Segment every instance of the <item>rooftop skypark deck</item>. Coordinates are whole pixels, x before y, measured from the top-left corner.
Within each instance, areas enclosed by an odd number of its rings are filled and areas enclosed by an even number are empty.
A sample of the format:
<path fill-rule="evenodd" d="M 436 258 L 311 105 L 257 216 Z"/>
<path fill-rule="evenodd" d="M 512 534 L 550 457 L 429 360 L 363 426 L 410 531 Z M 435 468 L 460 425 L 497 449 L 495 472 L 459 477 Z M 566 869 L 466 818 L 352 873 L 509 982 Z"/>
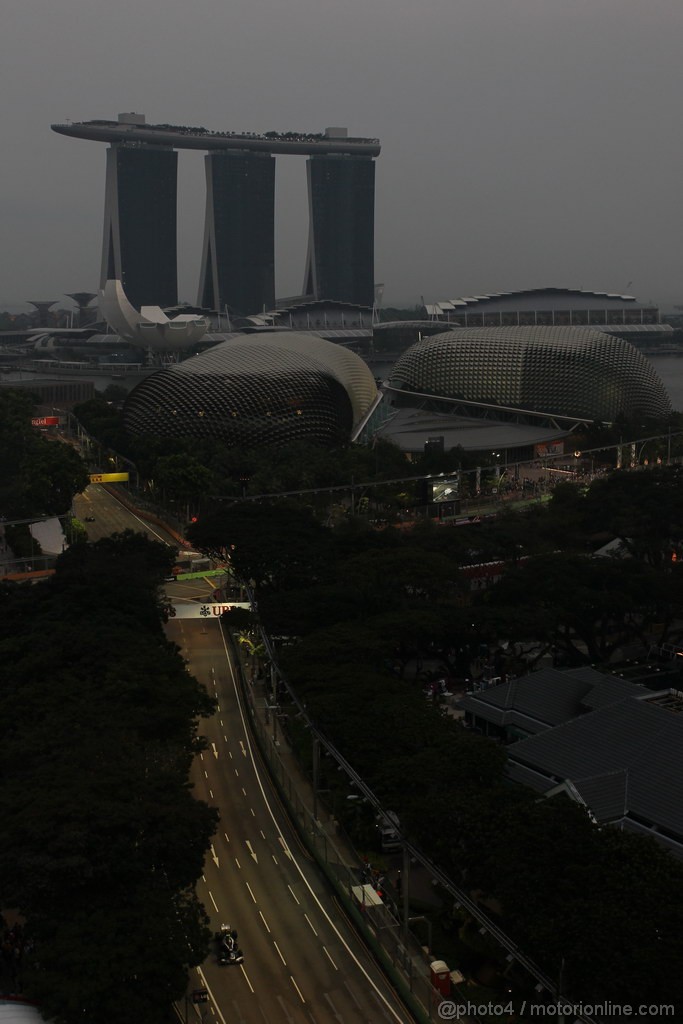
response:
<path fill-rule="evenodd" d="M 145 124 L 144 115 L 122 115 L 117 121 L 97 120 L 50 125 L 55 132 L 72 137 L 111 143 L 132 143 L 167 146 L 177 149 L 220 150 L 242 150 L 274 154 L 281 153 L 314 156 L 318 154 L 350 154 L 358 156 L 377 157 L 381 151 L 379 139 L 349 137 L 344 128 L 329 128 L 319 133 L 270 131 L 264 134 L 246 132 L 212 131 L 207 128 L 166 124 Z"/>

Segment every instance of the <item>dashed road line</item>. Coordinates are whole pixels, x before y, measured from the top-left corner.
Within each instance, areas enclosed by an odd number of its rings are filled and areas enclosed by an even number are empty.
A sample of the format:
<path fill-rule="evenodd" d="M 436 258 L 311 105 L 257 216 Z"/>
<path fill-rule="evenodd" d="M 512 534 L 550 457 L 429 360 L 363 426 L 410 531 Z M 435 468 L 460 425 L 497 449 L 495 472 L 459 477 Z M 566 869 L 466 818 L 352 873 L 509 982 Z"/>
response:
<path fill-rule="evenodd" d="M 279 955 L 282 961 L 284 966 L 288 966 L 285 959 L 276 941 L 274 940 L 273 939 L 273 944 Z"/>
<path fill-rule="evenodd" d="M 291 885 L 288 884 L 288 889 L 298 905 L 300 905 L 300 901 L 298 899 L 291 886 Z"/>
<path fill-rule="evenodd" d="M 334 969 L 338 971 L 338 968 L 332 957 L 326 947 L 323 944 L 322 948 L 334 968 Z"/>
<path fill-rule="evenodd" d="M 290 979 L 296 990 L 303 1004 L 307 1003 L 293 976 L 290 976 Z"/>
<path fill-rule="evenodd" d="M 254 989 L 244 968 L 244 964 L 240 964 L 240 967 L 250 989 L 253 995 Z"/>

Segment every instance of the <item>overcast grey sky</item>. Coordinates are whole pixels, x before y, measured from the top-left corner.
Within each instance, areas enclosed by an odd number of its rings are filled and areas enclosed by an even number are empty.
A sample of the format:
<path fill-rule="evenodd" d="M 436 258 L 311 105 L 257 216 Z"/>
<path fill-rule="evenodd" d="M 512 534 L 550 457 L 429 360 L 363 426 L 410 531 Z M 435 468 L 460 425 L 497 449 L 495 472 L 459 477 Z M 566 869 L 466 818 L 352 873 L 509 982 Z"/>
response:
<path fill-rule="evenodd" d="M 218 130 L 318 130 L 344 124 L 351 134 L 380 137 L 376 199 L 376 280 L 385 282 L 385 305 L 531 287 L 558 286 L 631 293 L 669 309 L 683 301 L 681 267 L 683 140 L 680 118 L 683 72 L 683 0 L 256 0 L 6 0 L 0 49 L 2 76 L 2 228 L 0 306 L 98 288 L 106 145 L 62 137 L 50 131 L 51 122 L 108 118 L 129 110 L 145 113 L 149 121 L 203 126 Z M 277 174 L 277 288 L 280 295 L 301 291 L 307 232 L 304 158 L 280 157 Z M 204 204 L 203 161 L 199 153 L 180 154 L 179 213 L 179 297 L 196 301 Z"/>

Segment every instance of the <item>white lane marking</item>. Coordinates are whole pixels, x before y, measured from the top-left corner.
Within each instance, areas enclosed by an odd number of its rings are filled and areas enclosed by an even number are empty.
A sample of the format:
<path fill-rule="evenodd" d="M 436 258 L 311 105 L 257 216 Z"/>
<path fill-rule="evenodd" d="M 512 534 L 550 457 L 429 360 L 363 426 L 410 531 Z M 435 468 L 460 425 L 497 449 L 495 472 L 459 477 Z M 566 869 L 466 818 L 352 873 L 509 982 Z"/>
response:
<path fill-rule="evenodd" d="M 224 733 L 224 737 L 223 737 L 225 742 L 227 743 L 228 741 L 227 737 Z"/>
<path fill-rule="evenodd" d="M 242 704 L 242 699 L 239 690 L 222 625 L 219 620 L 219 627 L 239 712 L 244 734 L 247 739 L 250 759 L 256 780 L 259 786 L 265 806 L 277 831 L 279 840 L 283 848 L 290 858 L 313 899 L 341 944 L 376 994 L 390 1016 L 399 1024 L 404 1024 L 404 1020 L 392 1006 L 357 957 L 320 901 L 298 862 L 289 851 L 286 844 L 277 820 L 267 796 L 254 756 L 252 746 L 248 739 L 248 729 Z"/>
<path fill-rule="evenodd" d="M 214 906 L 217 912 L 218 912 L 219 909 L 213 896 L 211 891 L 209 889 L 209 895 Z"/>
<path fill-rule="evenodd" d="M 323 944 L 322 948 L 325 953 L 332 964 L 333 968 L 338 971 L 338 968 L 332 957 L 326 947 Z"/>
<path fill-rule="evenodd" d="M 259 909 L 259 913 L 267 930 L 270 935 L 271 931 L 262 912 Z"/>
<path fill-rule="evenodd" d="M 251 888 L 248 882 L 245 883 L 248 889 L 252 899 L 255 904 L 257 903 L 256 897 L 255 897 Z"/>
<path fill-rule="evenodd" d="M 217 710 L 219 713 L 222 710 L 219 703 L 217 703 L 216 711 Z"/>
<path fill-rule="evenodd" d="M 212 744 L 212 750 L 215 757 L 217 759 L 219 755 L 218 754 L 217 748 L 215 743 L 213 741 Z"/>
<path fill-rule="evenodd" d="M 234 770 L 236 777 L 239 777 L 239 772 L 237 768 L 234 768 Z"/>
<path fill-rule="evenodd" d="M 219 719 L 220 726 L 224 728 L 224 723 L 222 719 Z"/>
<path fill-rule="evenodd" d="M 226 832 L 224 832 L 225 839 L 229 844 L 230 840 Z"/>
<path fill-rule="evenodd" d="M 208 779 L 208 773 L 205 769 L 204 771 L 205 777 L 206 778 Z"/>
<path fill-rule="evenodd" d="M 258 860 L 257 856 L 252 847 L 251 842 L 247 840 L 246 843 L 252 858 L 258 865 Z"/>
<path fill-rule="evenodd" d="M 300 901 L 298 899 L 291 886 L 291 885 L 288 884 L 288 889 L 298 905 L 300 905 Z"/>
<path fill-rule="evenodd" d="M 304 917 L 307 922 L 316 936 L 316 938 L 318 934 L 316 930 L 306 913 L 304 913 Z"/>
<path fill-rule="evenodd" d="M 274 940 L 273 939 L 273 943 L 282 961 L 284 966 L 288 966 L 283 955 L 276 941 Z"/>
<path fill-rule="evenodd" d="M 233 756 L 231 751 L 229 751 L 229 757 L 232 759 Z"/>
<path fill-rule="evenodd" d="M 216 867 L 219 868 L 219 859 L 215 852 L 215 850 L 213 844 L 211 844 L 211 850 L 212 858 L 214 862 Z"/>
<path fill-rule="evenodd" d="M 277 859 L 274 854 L 271 854 L 273 860 L 276 865 L 278 865 L 278 863 Z"/>
<path fill-rule="evenodd" d="M 241 867 L 240 863 L 236 857 L 235 858 L 235 862 L 239 870 L 240 869 L 241 871 Z"/>
<path fill-rule="evenodd" d="M 203 762 L 203 752 L 200 752 L 200 758 Z"/>
<path fill-rule="evenodd" d="M 290 979 L 296 990 L 303 1004 L 304 1002 L 305 1005 L 305 1000 L 293 976 L 290 976 Z"/>
<path fill-rule="evenodd" d="M 240 964 L 241 969 L 247 983 L 253 995 L 254 989 L 244 968 L 243 964 Z"/>
<path fill-rule="evenodd" d="M 214 799 L 214 796 L 211 788 L 209 788 L 209 794 L 212 800 Z"/>
<path fill-rule="evenodd" d="M 245 787 L 242 787 L 242 791 L 245 798 L 247 796 L 246 791 L 244 788 Z"/>
<path fill-rule="evenodd" d="M 265 840 L 266 838 L 264 833 L 263 830 L 260 830 L 260 833 L 263 839 Z"/>
<path fill-rule="evenodd" d="M 208 991 L 212 1002 L 212 1006 L 214 1006 L 222 1024 L 227 1024 L 227 1023 L 223 1015 L 203 972 L 199 966 L 197 970 L 202 982 L 202 986 Z"/>
<path fill-rule="evenodd" d="M 255 811 L 250 806 L 250 810 L 253 817 L 256 817 Z"/>
<path fill-rule="evenodd" d="M 240 745 L 242 752 L 243 755 L 246 759 L 247 753 L 244 743 L 241 739 L 240 741 Z"/>

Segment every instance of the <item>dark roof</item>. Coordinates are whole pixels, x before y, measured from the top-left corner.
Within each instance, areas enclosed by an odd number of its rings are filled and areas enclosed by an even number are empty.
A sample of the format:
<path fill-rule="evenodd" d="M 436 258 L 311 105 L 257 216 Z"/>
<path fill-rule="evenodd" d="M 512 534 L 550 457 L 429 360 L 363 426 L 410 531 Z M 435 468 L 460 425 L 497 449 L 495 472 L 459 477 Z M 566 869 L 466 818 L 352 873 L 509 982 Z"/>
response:
<path fill-rule="evenodd" d="M 513 744 L 507 750 L 511 765 L 526 766 L 558 782 L 570 780 L 598 819 L 611 820 L 620 803 L 622 816 L 628 816 L 643 824 L 651 823 L 683 838 L 683 801 L 679 798 L 683 788 L 683 715 L 660 705 L 653 699 L 628 697 Z M 533 786 L 544 791 L 546 786 Z M 530 773 L 529 784 L 534 784 Z"/>
<path fill-rule="evenodd" d="M 573 781 L 573 786 L 582 800 L 590 809 L 598 822 L 619 821 L 627 811 L 628 787 L 628 772 L 625 768 L 617 771 Z"/>
<path fill-rule="evenodd" d="M 538 733 L 565 722 L 596 708 L 610 704 L 625 697 L 649 692 L 645 688 L 622 679 L 586 667 L 572 670 L 544 669 L 464 698 L 462 705 L 466 711 L 499 726 L 514 725 L 530 733 Z"/>

